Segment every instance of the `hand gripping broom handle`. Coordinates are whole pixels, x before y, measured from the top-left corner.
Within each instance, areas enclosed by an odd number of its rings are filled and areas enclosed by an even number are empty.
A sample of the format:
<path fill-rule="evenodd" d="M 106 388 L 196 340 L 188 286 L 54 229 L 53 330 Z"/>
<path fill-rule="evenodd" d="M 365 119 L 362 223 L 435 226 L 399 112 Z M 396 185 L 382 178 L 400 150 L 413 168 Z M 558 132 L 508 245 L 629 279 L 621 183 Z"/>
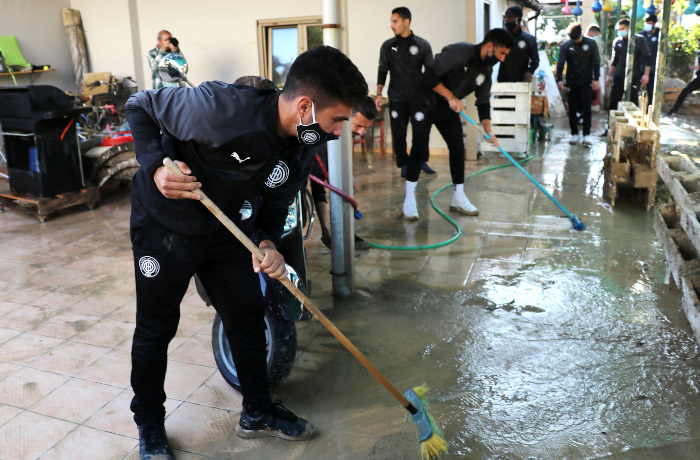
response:
<path fill-rule="evenodd" d="M 411 413 L 415 414 L 417 410 L 374 366 L 314 304 L 285 276 L 278 280 L 306 307 L 367 370 Z M 261 262 L 265 255 L 199 188 L 192 192 L 200 194 L 202 204 L 214 214 L 217 219 L 221 221 L 248 250 Z M 165 158 L 163 164 L 173 173 L 184 175 L 170 158 Z"/>

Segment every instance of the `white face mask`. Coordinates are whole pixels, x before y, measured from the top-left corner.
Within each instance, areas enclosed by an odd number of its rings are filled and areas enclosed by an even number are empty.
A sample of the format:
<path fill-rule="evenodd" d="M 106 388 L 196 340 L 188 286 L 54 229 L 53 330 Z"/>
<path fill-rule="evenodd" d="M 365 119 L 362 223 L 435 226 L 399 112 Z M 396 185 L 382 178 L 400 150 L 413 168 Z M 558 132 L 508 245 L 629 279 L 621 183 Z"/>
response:
<path fill-rule="evenodd" d="M 648 23 L 645 23 L 644 27 L 644 31 L 649 32 L 651 32 L 653 28 L 653 25 Z"/>

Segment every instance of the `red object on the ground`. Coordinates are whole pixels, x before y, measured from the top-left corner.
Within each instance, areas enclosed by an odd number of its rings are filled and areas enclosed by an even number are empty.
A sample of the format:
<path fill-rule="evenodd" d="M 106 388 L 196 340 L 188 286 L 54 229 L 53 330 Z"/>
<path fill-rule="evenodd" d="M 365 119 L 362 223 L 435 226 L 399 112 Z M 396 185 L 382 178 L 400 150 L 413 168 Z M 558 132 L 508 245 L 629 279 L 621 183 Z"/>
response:
<path fill-rule="evenodd" d="M 108 136 L 106 136 L 100 144 L 100 146 L 113 146 L 122 144 L 130 142 L 133 142 L 133 137 L 130 131 L 121 131 L 113 133 Z"/>

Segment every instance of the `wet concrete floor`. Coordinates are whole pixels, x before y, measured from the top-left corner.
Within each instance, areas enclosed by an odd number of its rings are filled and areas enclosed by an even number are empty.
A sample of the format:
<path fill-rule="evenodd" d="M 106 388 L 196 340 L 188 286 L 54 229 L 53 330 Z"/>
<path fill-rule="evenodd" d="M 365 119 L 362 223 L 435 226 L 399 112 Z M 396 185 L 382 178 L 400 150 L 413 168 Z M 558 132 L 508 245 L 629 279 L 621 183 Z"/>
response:
<path fill-rule="evenodd" d="M 356 253 L 357 297 L 341 301 L 330 297 L 330 254 L 320 243 L 318 227 L 307 242 L 313 301 L 401 391 L 423 383 L 430 385 L 430 411 L 452 446 L 446 458 L 491 459 L 700 459 L 700 353 L 680 306 L 679 293 L 666 273 L 664 257 L 652 227 L 652 214 L 643 210 L 641 197 L 629 196 L 612 208 L 603 201 L 600 170 L 606 147 L 598 136 L 592 149 L 569 145 L 565 120 L 558 119 L 550 144 L 537 146 L 526 169 L 571 212 L 580 216 L 588 228 L 582 232 L 572 230 L 569 220 L 515 168 L 506 168 L 469 178 L 464 190 L 481 212 L 480 217 L 453 216 L 465 232 L 456 243 L 436 250 L 404 252 L 371 249 Z M 94 451 L 98 458 L 137 458 L 137 436 L 129 413 L 128 354 L 133 327 L 134 291 L 128 236 L 128 194 L 115 190 L 93 211 L 75 209 L 42 223 L 11 211 L 0 215 L 3 238 L 0 248 L 0 458 L 85 458 Z M 183 320 L 169 355 L 167 429 L 178 459 L 418 459 L 414 427 L 404 410 L 317 321 L 298 323 L 298 359 L 288 380 L 275 389 L 275 396 L 317 426 L 321 434 L 309 443 L 291 443 L 274 439 L 244 441 L 232 434 L 240 412 L 240 397 L 223 383 L 213 363 L 209 341 L 212 314 L 190 289 L 183 303 Z M 398 246 L 436 243 L 452 237 L 455 230 L 426 204 L 433 192 L 450 180 L 446 156 L 429 161 L 439 176 L 420 180 L 417 190 L 421 221 L 407 224 L 400 215 L 404 184 L 388 156 L 375 155 L 375 172 L 368 175 L 361 154 L 356 154 L 357 196 L 364 218 L 357 223 L 357 234 L 370 241 Z M 697 148 L 698 134 L 663 130 L 666 146 L 684 142 Z M 507 162 L 495 154 L 467 164 L 467 173 Z M 449 209 L 449 190 L 435 199 L 441 209 Z M 594 135 L 603 132 L 602 117 L 595 117 Z"/>

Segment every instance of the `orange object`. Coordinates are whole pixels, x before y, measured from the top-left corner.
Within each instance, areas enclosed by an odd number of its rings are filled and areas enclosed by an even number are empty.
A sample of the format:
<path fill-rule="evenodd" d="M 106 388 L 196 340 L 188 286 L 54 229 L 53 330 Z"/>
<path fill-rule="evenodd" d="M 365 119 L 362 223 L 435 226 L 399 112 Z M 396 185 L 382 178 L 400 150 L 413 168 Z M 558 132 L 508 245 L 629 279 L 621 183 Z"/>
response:
<path fill-rule="evenodd" d="M 66 133 L 72 124 L 73 124 L 74 120 L 75 119 L 71 119 L 71 120 L 64 130 L 60 138 L 61 141 L 63 141 Z"/>

